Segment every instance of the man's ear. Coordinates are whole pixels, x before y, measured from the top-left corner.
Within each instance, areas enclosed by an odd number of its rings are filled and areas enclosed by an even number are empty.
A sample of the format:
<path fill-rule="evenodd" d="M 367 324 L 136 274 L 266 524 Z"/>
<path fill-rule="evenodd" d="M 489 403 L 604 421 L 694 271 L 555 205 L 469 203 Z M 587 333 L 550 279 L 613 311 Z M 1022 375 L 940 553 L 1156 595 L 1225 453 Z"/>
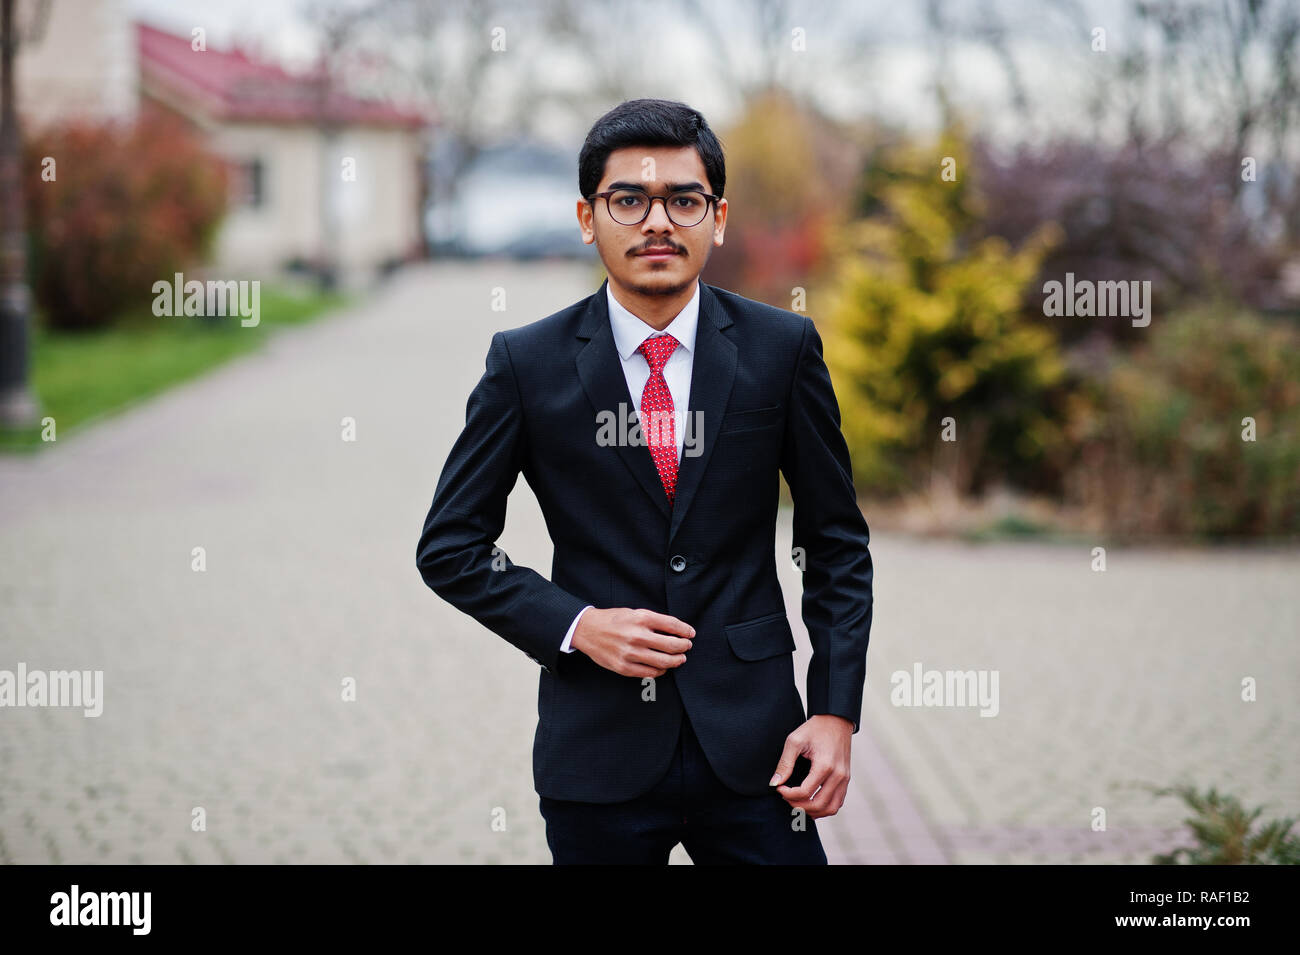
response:
<path fill-rule="evenodd" d="M 576 212 L 584 244 L 591 244 L 595 241 L 594 224 L 594 217 L 591 204 L 585 200 L 580 198 L 577 202 Z"/>

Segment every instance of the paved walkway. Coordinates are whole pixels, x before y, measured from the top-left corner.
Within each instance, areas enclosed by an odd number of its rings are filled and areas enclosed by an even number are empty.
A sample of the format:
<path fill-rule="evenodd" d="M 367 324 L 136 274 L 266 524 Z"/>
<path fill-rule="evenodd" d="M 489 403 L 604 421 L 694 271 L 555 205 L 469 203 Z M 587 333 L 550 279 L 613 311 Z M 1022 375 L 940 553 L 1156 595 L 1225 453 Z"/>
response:
<path fill-rule="evenodd" d="M 597 283 L 580 268 L 490 263 L 423 268 L 401 275 L 365 306 L 280 335 L 268 349 L 28 458 L 0 458 L 0 669 L 103 669 L 106 701 L 97 720 L 63 709 L 0 709 L 0 862 L 550 862 L 530 773 L 537 670 L 521 654 L 429 593 L 413 568 L 414 541 L 494 330 L 526 323 L 588 294 Z M 1275 811 L 1300 811 L 1300 762 L 1296 758 L 1300 555 L 1222 551 L 1182 554 L 1112 552 L 1108 573 L 1092 574 L 1086 551 L 1028 545 L 969 546 L 876 536 L 877 609 L 863 729 L 854 739 L 853 797 L 838 816 L 820 823 L 832 862 L 1144 861 L 1185 815 L 1177 802 L 1114 786 L 1136 780 L 1213 782 Z M 890 672 L 924 667 L 1000 670 L 1000 714 L 890 706 Z M 550 549 L 535 501 L 522 480 L 513 495 L 504 546 L 516 562 L 549 568 Z M 798 629 L 798 573 L 785 564 L 787 601 Z M 1258 678 L 1259 702 L 1239 702 L 1242 677 Z M 1090 831 L 1092 807 L 1108 809 L 1108 831 Z M 341 441 L 342 418 L 356 419 L 356 442 Z M 192 548 L 206 548 L 206 572 L 191 570 Z M 789 554 L 789 514 L 783 515 L 778 552 Z M 491 311 L 496 286 L 506 289 L 507 311 Z M 340 700 L 346 679 L 356 680 L 356 702 Z M 206 831 L 191 830 L 197 807 L 206 811 Z"/>
<path fill-rule="evenodd" d="M 1105 573 L 1093 573 L 1089 548 L 1016 543 L 973 545 L 882 536 L 873 541 L 877 596 L 864 719 L 875 745 L 855 744 L 855 786 L 872 813 L 849 812 L 835 822 L 844 861 L 924 861 L 937 851 L 954 863 L 1141 862 L 1188 840 L 1181 824 L 1188 810 L 1174 797 L 1155 798 L 1142 786 L 1189 782 L 1238 795 L 1248 806 L 1265 805 L 1264 818 L 1300 814 L 1300 705 L 1294 692 L 1300 681 L 1300 554 L 1223 549 L 1196 552 L 1110 550 Z M 999 715 L 983 719 L 975 708 L 897 707 L 890 705 L 890 675 L 919 664 L 925 669 L 999 671 Z M 1242 702 L 1241 681 L 1250 676 L 1258 683 L 1258 701 Z M 920 817 L 903 812 L 898 787 L 913 797 Z M 1096 807 L 1105 809 L 1106 831 L 1092 831 Z M 868 828 L 867 818 L 880 819 L 880 835 Z M 878 745 L 885 765 L 872 762 Z"/>

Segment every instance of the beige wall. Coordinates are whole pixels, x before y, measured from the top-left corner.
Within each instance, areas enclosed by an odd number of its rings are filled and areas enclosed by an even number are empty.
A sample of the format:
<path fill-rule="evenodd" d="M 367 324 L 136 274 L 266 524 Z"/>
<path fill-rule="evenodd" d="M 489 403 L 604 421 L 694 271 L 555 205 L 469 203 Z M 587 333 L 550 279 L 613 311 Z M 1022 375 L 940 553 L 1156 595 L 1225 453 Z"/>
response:
<path fill-rule="evenodd" d="M 231 160 L 263 160 L 265 204 L 260 208 L 233 208 L 218 235 L 216 257 L 219 268 L 251 274 L 272 270 L 295 256 L 312 258 L 321 250 L 322 177 L 328 176 L 331 200 L 339 226 L 335 231 L 335 251 L 346 270 L 362 274 L 371 270 L 387 258 L 404 256 L 420 241 L 419 183 L 417 175 L 418 140 L 416 134 L 398 130 L 353 128 L 342 132 L 326 166 L 326 149 L 319 131 L 309 126 L 233 123 L 216 125 L 209 141 L 215 152 Z M 354 158 L 356 181 L 343 181 L 342 157 Z"/>
<path fill-rule="evenodd" d="M 46 33 L 39 43 L 21 46 L 17 57 L 16 86 L 22 121 L 31 128 L 75 118 L 101 119 L 134 117 L 138 103 L 138 76 L 136 39 L 126 0 L 52 0 Z M 32 0 L 17 0 L 20 23 L 31 19 Z"/>

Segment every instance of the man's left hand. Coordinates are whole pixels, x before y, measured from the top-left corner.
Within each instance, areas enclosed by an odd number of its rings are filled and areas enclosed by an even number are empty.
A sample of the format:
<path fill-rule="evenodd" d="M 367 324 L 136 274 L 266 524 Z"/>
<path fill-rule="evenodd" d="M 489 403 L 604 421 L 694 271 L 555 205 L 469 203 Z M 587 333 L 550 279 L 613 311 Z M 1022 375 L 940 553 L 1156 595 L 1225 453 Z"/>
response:
<path fill-rule="evenodd" d="M 845 718 L 829 714 L 817 714 L 788 735 L 771 784 L 775 784 L 787 778 L 794 767 L 796 759 L 801 754 L 810 760 L 811 767 L 805 780 L 800 786 L 777 785 L 777 790 L 790 806 L 803 809 L 812 819 L 836 814 L 845 800 L 850 779 L 852 723 Z"/>

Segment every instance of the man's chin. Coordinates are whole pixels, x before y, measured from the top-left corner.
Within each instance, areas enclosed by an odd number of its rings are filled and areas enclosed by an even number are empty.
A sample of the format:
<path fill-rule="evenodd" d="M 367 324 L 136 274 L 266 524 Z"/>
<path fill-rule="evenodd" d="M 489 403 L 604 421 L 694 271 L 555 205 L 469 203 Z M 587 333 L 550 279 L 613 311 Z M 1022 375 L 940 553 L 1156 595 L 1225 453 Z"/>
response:
<path fill-rule="evenodd" d="M 638 294 L 648 296 L 670 296 L 678 294 L 688 288 L 695 281 L 694 277 L 684 281 L 673 277 L 664 276 L 657 279 L 652 278 L 648 279 L 639 277 L 632 279 L 625 283 L 626 287 Z"/>
<path fill-rule="evenodd" d="M 644 262 L 633 262 L 633 272 L 624 278 L 623 285 L 635 293 L 648 296 L 669 296 L 678 294 L 688 288 L 695 279 L 695 275 L 684 278 L 677 269 L 656 269 L 652 267 L 646 270 Z"/>

